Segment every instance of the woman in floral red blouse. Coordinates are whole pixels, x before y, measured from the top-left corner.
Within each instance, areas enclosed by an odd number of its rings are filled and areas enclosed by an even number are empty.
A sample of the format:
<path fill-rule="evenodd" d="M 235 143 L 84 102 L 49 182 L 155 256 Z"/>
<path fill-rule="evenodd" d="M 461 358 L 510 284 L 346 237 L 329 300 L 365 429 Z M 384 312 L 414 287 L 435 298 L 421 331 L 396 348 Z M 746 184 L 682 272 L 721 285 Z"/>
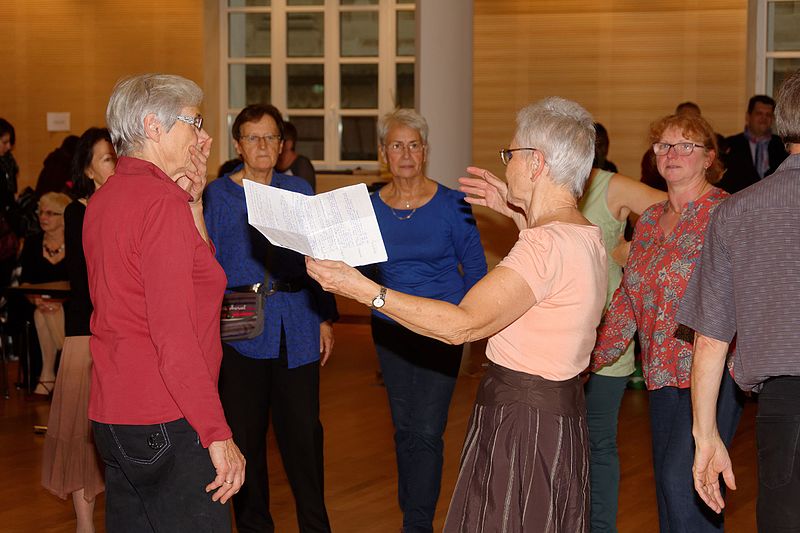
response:
<path fill-rule="evenodd" d="M 716 138 L 711 126 L 700 116 L 670 115 L 651 125 L 651 139 L 658 169 L 668 185 L 668 200 L 653 205 L 642 214 L 635 228 L 630 254 L 623 279 L 598 330 L 598 338 L 593 354 L 591 370 L 595 371 L 619 358 L 638 329 L 642 348 L 642 364 L 649 397 L 656 490 L 661 531 L 722 531 L 722 518 L 707 510 L 693 491 L 692 465 L 693 451 L 690 382 L 692 347 L 691 340 L 675 338 L 677 309 L 702 248 L 705 230 L 712 213 L 728 194 L 712 185 L 722 176 L 722 166 L 717 156 Z M 732 380 L 727 375 L 721 388 L 718 409 L 718 426 L 727 446 L 733 438 L 741 409 Z"/>

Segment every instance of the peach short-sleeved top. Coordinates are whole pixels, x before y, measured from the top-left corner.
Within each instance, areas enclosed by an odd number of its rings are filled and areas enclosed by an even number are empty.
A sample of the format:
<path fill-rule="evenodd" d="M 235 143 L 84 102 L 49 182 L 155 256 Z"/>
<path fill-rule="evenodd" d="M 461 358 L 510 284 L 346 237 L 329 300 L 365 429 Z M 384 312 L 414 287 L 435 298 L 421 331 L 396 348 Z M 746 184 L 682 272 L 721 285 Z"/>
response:
<path fill-rule="evenodd" d="M 520 231 L 518 240 L 508 255 L 497 266 L 512 269 L 527 282 L 534 294 L 536 303 L 518 319 L 489 339 L 486 353 L 490 360 L 506 368 L 539 376 L 554 381 L 563 381 L 574 377 L 587 368 L 606 298 L 607 260 L 600 229 L 594 226 L 555 222 Z"/>

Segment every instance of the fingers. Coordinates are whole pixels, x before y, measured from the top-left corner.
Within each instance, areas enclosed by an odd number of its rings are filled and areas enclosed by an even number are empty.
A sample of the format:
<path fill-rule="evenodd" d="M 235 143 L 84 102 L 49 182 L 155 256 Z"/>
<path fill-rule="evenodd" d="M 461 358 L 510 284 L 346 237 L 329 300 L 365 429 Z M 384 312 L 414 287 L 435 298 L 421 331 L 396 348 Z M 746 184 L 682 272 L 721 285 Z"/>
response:
<path fill-rule="evenodd" d="M 732 468 L 727 468 L 729 469 L 724 470 L 722 474 L 725 484 L 729 489 L 736 490 L 735 477 Z"/>

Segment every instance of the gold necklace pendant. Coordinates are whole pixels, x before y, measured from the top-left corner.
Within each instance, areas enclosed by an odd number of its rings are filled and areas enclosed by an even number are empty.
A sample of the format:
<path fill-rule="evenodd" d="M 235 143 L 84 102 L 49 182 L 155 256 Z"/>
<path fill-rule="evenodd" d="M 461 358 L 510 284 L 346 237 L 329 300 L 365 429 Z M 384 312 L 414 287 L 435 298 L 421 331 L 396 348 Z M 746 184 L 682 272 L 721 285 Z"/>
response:
<path fill-rule="evenodd" d="M 401 221 L 409 220 L 413 216 L 416 211 L 417 208 L 412 209 L 409 214 L 404 216 L 398 215 L 394 208 L 390 207 L 390 210 L 395 218 Z"/>

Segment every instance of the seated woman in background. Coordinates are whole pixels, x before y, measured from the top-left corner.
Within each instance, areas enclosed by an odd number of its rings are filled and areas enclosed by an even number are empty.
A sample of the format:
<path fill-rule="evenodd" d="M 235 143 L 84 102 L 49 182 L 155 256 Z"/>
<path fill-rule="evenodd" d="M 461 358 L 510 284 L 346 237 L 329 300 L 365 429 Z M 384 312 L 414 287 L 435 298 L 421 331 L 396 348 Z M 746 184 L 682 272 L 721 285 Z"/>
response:
<path fill-rule="evenodd" d="M 582 193 L 594 156 L 595 131 L 590 114 L 576 103 L 553 96 L 522 109 L 517 118 L 518 127 L 510 147 L 501 151 L 508 184 L 502 213 L 517 220 L 525 228 L 507 257 L 467 293 L 459 305 L 400 293 L 375 283 L 341 262 L 306 259 L 307 270 L 326 290 L 347 296 L 374 308 L 417 333 L 455 344 L 490 336 L 487 349 L 490 366 L 481 383 L 463 449 L 460 470 L 444 529 L 445 533 L 504 531 L 543 532 L 547 531 L 586 532 L 589 526 L 589 451 L 581 373 L 588 364 L 606 295 L 606 255 L 600 231 L 579 212 L 576 199 Z"/>
<path fill-rule="evenodd" d="M 65 259 L 64 211 L 71 199 L 64 193 L 47 193 L 42 196 L 38 203 L 38 217 L 42 233 L 28 237 L 24 244 L 20 258 L 21 272 L 20 283 L 43 283 L 68 280 Z M 57 351 L 62 348 L 65 334 L 63 305 L 58 301 L 40 298 L 35 298 L 34 321 L 42 355 L 42 368 L 34 394 L 51 395 L 55 381 L 55 362 Z"/>
<path fill-rule="evenodd" d="M 114 173 L 116 156 L 108 130 L 104 128 L 89 128 L 80 138 L 72 164 L 73 191 L 76 199 L 66 207 L 64 214 L 66 263 L 70 284 L 70 301 L 65 313 L 65 335 L 61 359 L 48 421 L 48 429 L 45 437 L 42 470 L 42 485 L 63 500 L 71 493 L 77 519 L 76 533 L 94 533 L 93 515 L 95 496 L 105 489 L 99 460 L 91 435 L 91 426 L 88 416 L 88 409 L 92 362 L 89 346 L 90 333 L 89 322 L 93 307 L 89 295 L 87 271 L 82 242 L 83 222 L 88 198 Z"/>

